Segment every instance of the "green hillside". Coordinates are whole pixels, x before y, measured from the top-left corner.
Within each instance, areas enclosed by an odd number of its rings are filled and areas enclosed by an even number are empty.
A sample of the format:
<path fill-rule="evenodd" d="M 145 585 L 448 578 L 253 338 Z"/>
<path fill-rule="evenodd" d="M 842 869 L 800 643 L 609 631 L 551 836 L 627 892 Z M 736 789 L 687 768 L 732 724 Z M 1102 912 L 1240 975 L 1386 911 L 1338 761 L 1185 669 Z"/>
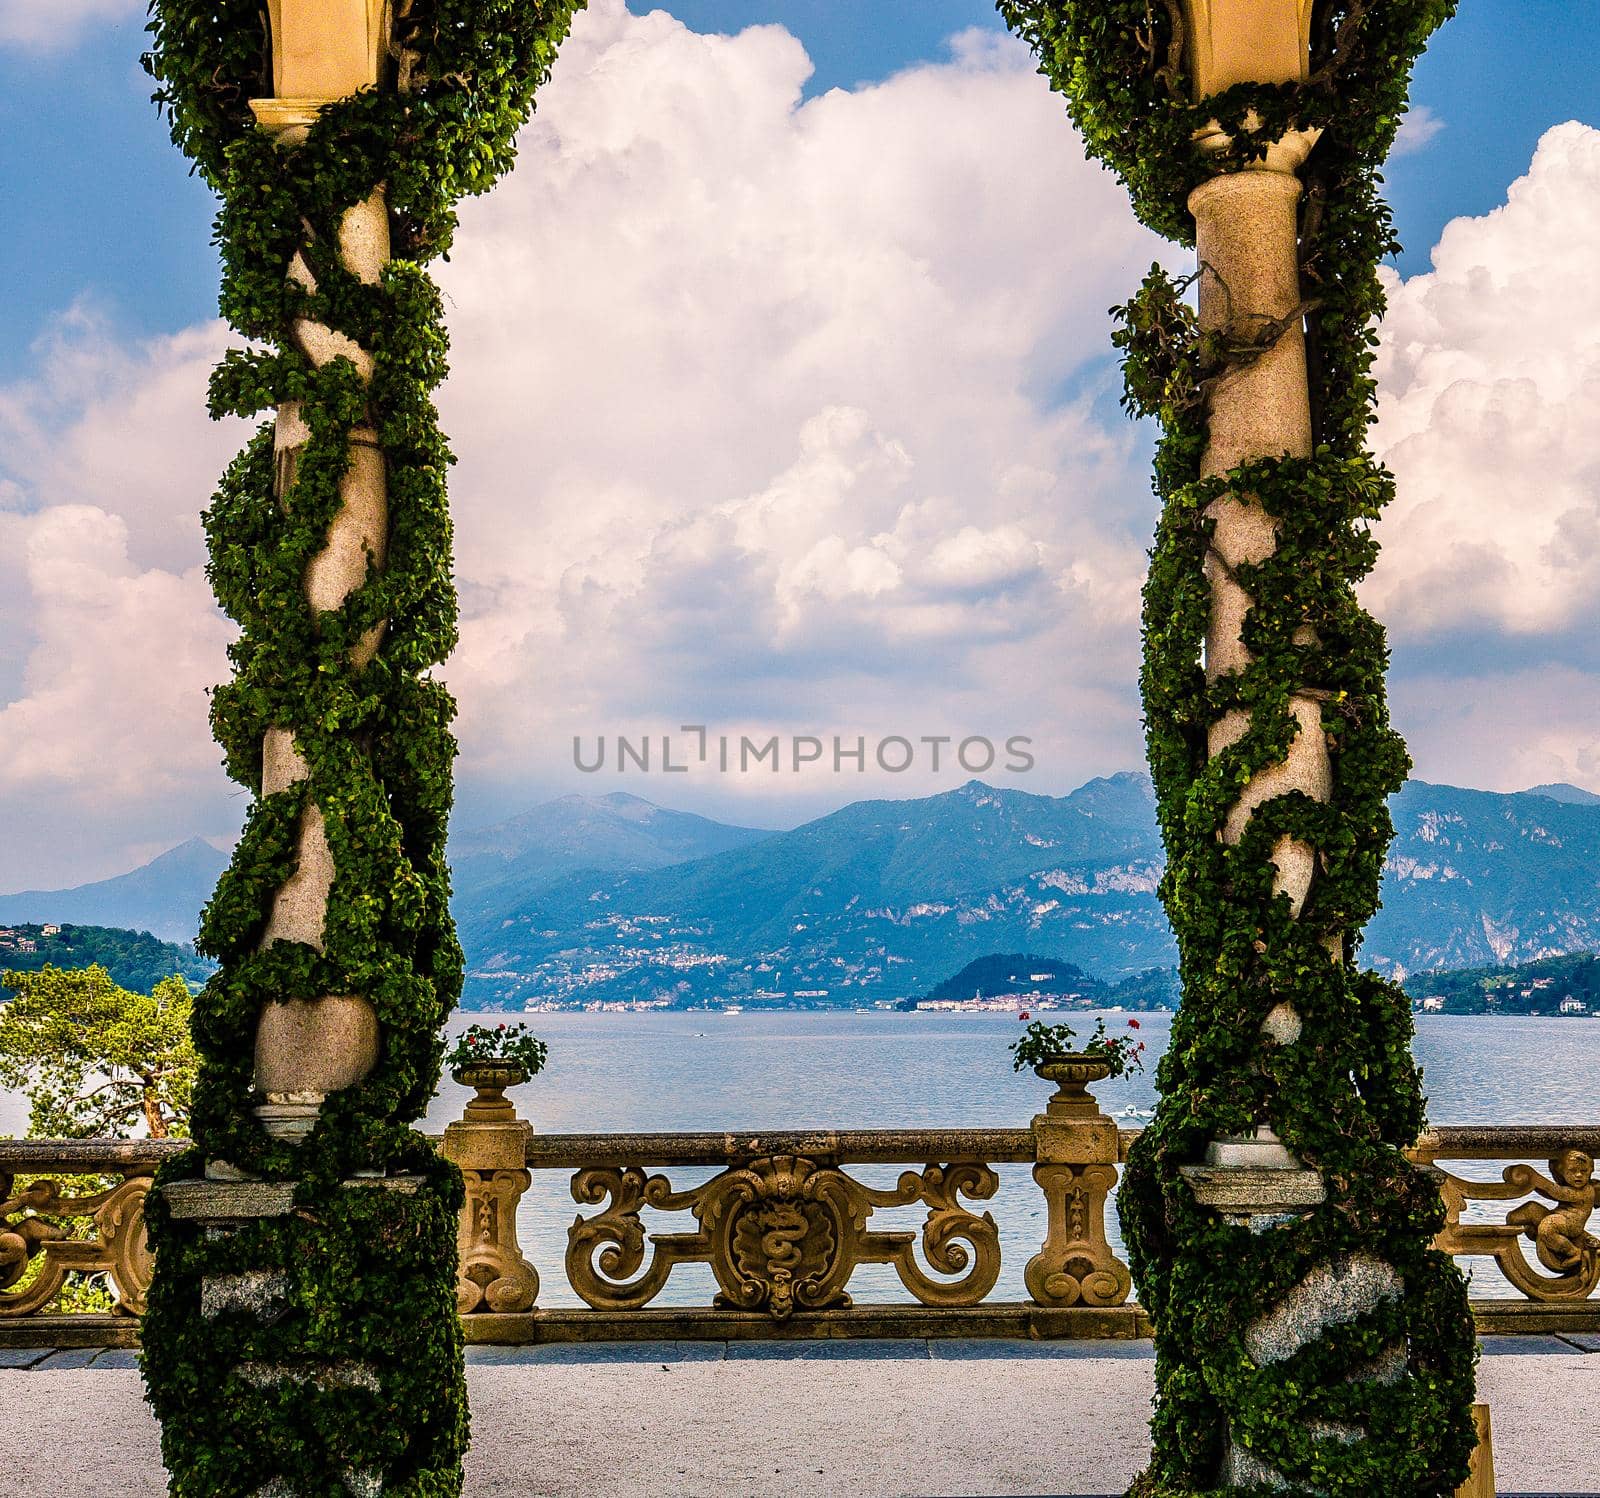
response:
<path fill-rule="evenodd" d="M 1461 1015 L 1486 1014 L 1515 1016 L 1577 1014 L 1600 1015 L 1600 957 L 1593 953 L 1577 953 L 1545 958 L 1515 966 L 1490 966 L 1424 973 L 1409 978 L 1403 985 L 1415 1004 L 1427 1012 Z"/>
<path fill-rule="evenodd" d="M 1034 995 L 1051 999 L 1051 1007 L 1146 1009 L 1176 1009 L 1180 993 L 1176 968 L 1153 968 L 1112 983 L 1100 981 L 1071 962 L 1028 954 L 994 954 L 976 959 L 920 997 L 903 999 L 898 1008 L 911 1012 L 924 1003 L 964 1002 L 976 998 L 1026 997 Z"/>
<path fill-rule="evenodd" d="M 75 969 L 100 964 L 120 987 L 145 994 L 163 979 L 179 973 L 194 986 L 204 982 L 215 966 L 197 955 L 190 946 L 162 941 L 147 932 L 97 926 L 20 924 L 0 927 L 0 971 L 37 972 L 47 965 Z"/>
<path fill-rule="evenodd" d="M 1055 995 L 1063 997 L 1102 997 L 1107 987 L 1074 964 L 1059 959 L 1019 954 L 997 954 L 975 959 L 953 976 L 936 985 L 923 996 L 923 1002 L 957 1001 L 1032 993 Z"/>

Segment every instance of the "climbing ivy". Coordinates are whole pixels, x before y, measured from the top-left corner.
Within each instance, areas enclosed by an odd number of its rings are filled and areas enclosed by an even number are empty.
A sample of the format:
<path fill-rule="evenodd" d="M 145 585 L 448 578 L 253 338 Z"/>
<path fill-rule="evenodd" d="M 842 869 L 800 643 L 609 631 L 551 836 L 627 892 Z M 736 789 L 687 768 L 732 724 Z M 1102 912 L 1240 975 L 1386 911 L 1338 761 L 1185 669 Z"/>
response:
<path fill-rule="evenodd" d="M 149 1223 L 160 1266 L 144 1330 L 145 1366 L 176 1494 L 244 1494 L 280 1478 L 284 1492 L 458 1493 L 466 1421 L 453 1290 L 458 1177 L 409 1127 L 431 1097 L 441 1062 L 440 1028 L 459 997 L 463 963 L 450 918 L 444 849 L 454 750 L 450 694 L 427 673 L 447 656 L 457 636 L 445 475 L 452 460 L 430 396 L 446 372 L 447 336 L 427 261 L 449 250 L 459 198 L 487 190 L 512 164 L 515 137 L 582 0 L 400 0 L 380 87 L 328 106 L 292 147 L 258 127 L 248 101 L 271 94 L 270 38 L 260 0 L 153 0 L 147 65 L 176 142 L 217 194 L 222 313 L 251 346 L 228 353 L 211 379 L 211 414 L 256 417 L 294 401 L 310 432 L 279 495 L 270 418 L 228 468 L 205 518 L 213 587 L 239 628 L 232 680 L 215 691 L 211 719 L 230 774 L 256 797 L 235 854 L 203 916 L 199 947 L 222 965 L 194 1006 L 201 1064 L 192 1107 L 195 1149 L 163 1172 L 163 1182 L 199 1176 L 204 1162 L 222 1160 L 258 1179 L 295 1181 L 293 1213 L 208 1239 L 153 1197 Z M 251 1111 L 257 1017 L 269 1002 L 333 994 L 366 998 L 380 1022 L 380 1060 L 366 1080 L 329 1098 L 311 1135 L 296 1148 L 266 1136 Z M 336 612 L 313 612 L 303 576 L 336 516 L 354 428 L 373 431 L 387 463 L 388 553 Z M 310 803 L 321 809 L 335 870 L 320 950 L 292 941 L 260 947 L 276 891 L 295 871 L 299 818 Z M 384 189 L 393 254 L 376 285 L 363 284 L 338 258 L 338 231 L 345 212 Z M 266 1319 L 232 1311 L 198 1319 L 202 1278 L 265 1272 L 286 1298 Z M 372 354 L 370 381 L 345 357 L 315 368 L 292 337 L 297 319 L 323 324 Z M 263 798 L 262 739 L 271 726 L 291 730 L 308 777 Z M 250 1380 L 238 1367 L 290 1369 L 312 1356 L 337 1371 Z M 353 1190 L 340 1182 L 371 1174 L 410 1175 L 413 1190 Z M 382 622 L 381 646 L 369 665 L 352 665 L 351 646 Z M 287 278 L 295 254 L 304 256 L 315 290 Z"/>
<path fill-rule="evenodd" d="M 1319 0 L 1313 9 L 1310 77 L 1299 85 L 1239 85 L 1195 104 L 1180 0 L 998 0 L 1004 20 L 1030 44 L 1093 151 L 1125 182 L 1141 221 L 1168 238 L 1193 243 L 1187 195 L 1215 173 L 1246 169 L 1289 129 L 1322 131 L 1302 173 L 1298 239 L 1315 439 L 1311 456 L 1260 460 L 1202 480 L 1210 383 L 1261 349 L 1264 339 L 1203 332 L 1179 282 L 1155 267 L 1117 318 L 1128 410 L 1160 420 L 1154 484 L 1163 506 L 1145 591 L 1142 687 L 1148 747 L 1168 861 L 1161 893 L 1179 944 L 1184 1000 L 1158 1073 L 1159 1113 L 1132 1153 L 1119 1204 L 1140 1295 L 1159 1329 L 1152 1463 L 1133 1489 L 1143 1496 L 1230 1492 L 1225 1442 L 1248 1448 L 1298 1493 L 1448 1495 L 1467 1474 L 1475 1332 L 1459 1271 L 1429 1244 L 1443 1221 L 1437 1188 L 1401 1154 L 1424 1125 L 1421 1079 L 1410 1053 L 1410 1006 L 1398 986 L 1358 967 L 1361 928 L 1377 907 L 1382 859 L 1393 830 L 1386 805 L 1410 764 L 1386 711 L 1386 639 L 1353 592 L 1376 558 L 1369 526 L 1392 494 L 1393 479 L 1367 452 L 1374 322 L 1385 306 L 1376 267 L 1396 247 L 1379 173 L 1404 109 L 1412 64 L 1455 0 Z M 1215 1139 L 1247 1133 L 1265 1123 L 1326 1182 L 1326 1203 L 1297 1219 L 1255 1234 L 1200 1206 L 1181 1173 Z M 1276 553 L 1235 573 L 1254 601 L 1243 630 L 1251 664 L 1208 685 L 1201 661 L 1210 597 L 1204 567 L 1213 528 L 1206 509 L 1228 492 L 1251 494 L 1278 523 Z M 1290 1358 L 1257 1366 L 1245 1330 L 1315 1271 L 1334 1272 L 1353 1259 L 1377 1259 L 1397 1273 L 1405 1293 L 1318 1333 Z M 1260 805 L 1235 846 L 1221 836 L 1228 812 L 1251 777 L 1282 759 L 1296 733 L 1292 695 L 1320 699 L 1334 777 L 1326 804 L 1292 791 Z M 1274 887 L 1273 845 L 1287 835 L 1316 849 L 1316 876 L 1298 919 Z M 1301 1017 L 1299 1040 L 1282 1045 L 1263 1030 L 1267 1014 L 1284 1001 Z M 1207 729 L 1242 708 L 1250 728 L 1212 758 Z M 1406 1364 L 1375 1379 L 1380 1354 L 1403 1343 Z M 1201 148 L 1195 135 L 1215 120 L 1228 143 Z"/>

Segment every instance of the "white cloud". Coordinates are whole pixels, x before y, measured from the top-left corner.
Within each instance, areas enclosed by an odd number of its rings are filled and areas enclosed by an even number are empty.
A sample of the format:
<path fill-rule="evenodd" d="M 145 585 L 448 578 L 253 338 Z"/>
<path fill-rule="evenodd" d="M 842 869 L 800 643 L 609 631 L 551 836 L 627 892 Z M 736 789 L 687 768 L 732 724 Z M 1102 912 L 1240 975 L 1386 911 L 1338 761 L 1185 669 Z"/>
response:
<path fill-rule="evenodd" d="M 1575 122 L 1553 128 L 1542 138 L 1527 175 L 1510 185 L 1506 203 L 1486 216 L 1453 220 L 1433 253 L 1433 270 L 1402 282 L 1389 275 L 1390 310 L 1382 323 L 1378 366 L 1380 397 L 1373 444 L 1398 477 L 1399 497 L 1380 526 L 1385 558 L 1372 579 L 1368 597 L 1404 641 L 1437 639 L 1454 631 L 1550 634 L 1595 621 L 1600 579 L 1600 291 L 1600 131 Z"/>
<path fill-rule="evenodd" d="M 1427 147 L 1445 128 L 1446 122 L 1440 118 L 1426 105 L 1417 105 L 1410 108 L 1403 117 L 1390 153 L 1392 157 L 1402 157 L 1418 153 Z"/>
<path fill-rule="evenodd" d="M 571 737 L 708 723 L 712 731 L 1034 735 L 1042 790 L 1138 761 L 1137 596 L 1154 512 L 1138 436 L 1109 411 L 1108 307 L 1162 248 L 1132 222 L 1120 187 L 1085 159 L 1063 112 L 1014 43 L 975 33 L 943 64 L 801 102 L 809 65 L 797 41 L 775 26 L 717 38 L 597 0 L 577 25 L 508 181 L 466 209 L 454 259 L 442 268 L 456 369 L 440 400 L 459 465 L 452 476 L 464 638 L 446 673 L 459 698 L 466 785 L 548 789 L 569 775 Z M 205 686 L 222 676 L 227 627 L 207 598 L 196 517 L 242 431 L 205 420 L 204 375 L 226 338 L 215 325 L 136 345 L 78 308 L 40 346 L 35 377 L 0 390 L 0 811 L 15 851 L 7 885 L 107 872 L 121 849 L 227 828 L 241 801 L 223 782 L 205 723 Z M 1543 734 L 1534 687 L 1512 692 L 1527 753 L 1509 769 L 1493 699 L 1459 722 L 1438 705 L 1447 682 L 1480 682 L 1483 632 L 1533 641 L 1594 632 L 1600 549 L 1596 473 L 1600 133 L 1573 124 L 1551 132 L 1503 210 L 1449 226 L 1429 274 L 1391 285 L 1376 443 L 1402 482 L 1368 598 L 1395 627 L 1398 705 L 1427 774 L 1466 780 L 1585 778 L 1592 735 L 1582 711 L 1550 702 Z M 752 787 L 694 787 L 736 815 L 728 795 L 913 793 L 928 783 L 761 775 Z M 1573 665 L 1540 678 L 1570 704 L 1593 676 Z"/>
<path fill-rule="evenodd" d="M 1397 715 L 1425 776 L 1506 789 L 1559 778 L 1600 786 L 1595 705 L 1600 696 L 1591 643 L 1600 627 L 1600 292 L 1600 131 L 1573 121 L 1545 133 L 1526 175 L 1510 186 L 1505 204 L 1485 216 L 1453 220 L 1433 253 L 1433 269 L 1402 283 L 1389 276 L 1390 309 L 1381 326 L 1379 415 L 1373 442 L 1398 479 L 1398 498 L 1378 527 L 1384 553 L 1364 595 L 1390 627 L 1395 646 Z"/>
<path fill-rule="evenodd" d="M 229 627 L 212 606 L 203 569 L 142 568 L 130 561 L 127 522 L 92 505 L 57 505 L 31 516 L 0 512 L 0 583 L 25 601 L 27 642 L 18 692 L 0 708 L 0 813 L 7 825 L 7 858 L 0 870 L 5 888 L 38 887 L 121 871 L 130 847 L 172 844 L 195 832 L 227 833 L 241 803 L 226 788 L 207 726 L 207 690 L 223 676 Z"/>
<path fill-rule="evenodd" d="M 218 323 L 137 344 L 125 343 L 94 311 L 78 306 L 54 321 L 36 347 L 33 378 L 0 387 L 0 808 L 11 856 L 0 869 L 0 888 L 114 873 L 126 866 L 124 850 L 166 838 L 163 847 L 195 832 L 226 834 L 237 815 L 237 799 L 225 784 L 207 725 L 207 690 L 228 674 L 224 651 L 231 630 L 210 600 L 199 517 L 224 463 L 242 440 L 244 423 L 211 424 L 204 407 L 207 374 L 227 340 Z"/>
<path fill-rule="evenodd" d="M 1131 433 L 1059 398 L 1062 383 L 1107 360 L 1108 307 L 1161 247 L 1133 222 L 1120 187 L 1092 164 L 1022 48 L 985 32 L 961 38 L 950 62 L 800 102 L 810 62 L 787 31 L 758 26 L 733 37 L 698 36 L 661 11 L 638 19 L 610 0 L 580 18 L 508 182 L 466 210 L 454 260 L 442 270 L 456 352 L 443 415 L 462 460 L 454 476 L 465 640 L 447 675 L 460 696 L 466 771 L 510 776 L 560 770 L 574 734 L 741 714 L 784 725 L 961 728 L 964 684 L 984 680 L 991 714 L 1036 730 L 1115 677 L 1123 697 L 1114 763 L 1139 753 L 1134 706 L 1137 588 L 1152 511 Z M 1105 764 L 1097 742 L 1057 769 Z M 1037 653 L 1073 664 L 1041 675 Z"/>
<path fill-rule="evenodd" d="M 1085 159 L 1065 114 L 1014 42 L 974 32 L 941 64 L 801 103 L 810 61 L 781 27 L 699 36 L 662 11 L 636 18 L 617 0 L 597 0 L 579 20 L 508 181 L 466 209 L 454 259 L 442 269 L 456 370 L 440 401 L 452 445 L 464 640 L 446 674 L 462 699 L 463 776 L 529 786 L 570 776 L 571 734 L 706 721 L 739 730 L 1031 733 L 1052 743 L 1057 780 L 1136 758 L 1137 591 L 1152 511 L 1136 435 L 1085 404 L 1109 380 L 1106 310 L 1161 247 L 1133 222 L 1120 187 Z M 205 598 L 197 515 L 241 431 L 214 429 L 203 414 L 204 375 L 225 338 L 214 326 L 134 347 L 78 309 L 40 346 L 37 377 L 0 392 L 12 611 L 0 621 L 21 668 L 0 684 L 0 814 L 24 801 L 42 814 L 32 852 L 92 808 L 105 830 L 184 783 L 209 811 L 172 812 L 171 835 L 226 832 L 227 795 L 204 722 L 204 686 L 222 675 L 226 625 Z"/>
<path fill-rule="evenodd" d="M 64 50 L 77 44 L 86 30 L 97 23 L 136 20 L 143 16 L 144 7 L 139 0 L 0 0 L 0 45 L 38 53 Z"/>
<path fill-rule="evenodd" d="M 126 521 L 136 561 L 182 568 L 204 560 L 200 514 L 225 464 L 240 445 L 247 429 L 240 421 L 212 423 L 205 414 L 206 380 L 231 337 L 220 321 L 136 343 L 125 342 L 93 304 L 81 303 L 53 320 L 35 345 L 32 377 L 0 388 L 0 472 L 12 475 L 16 509 L 92 503 Z"/>
<path fill-rule="evenodd" d="M 128 527 L 123 519 L 91 505 L 60 505 L 34 516 L 0 515 L 5 551 L 21 559 L 22 580 L 32 601 L 33 647 L 27 659 L 24 694 L 0 709 L 0 794 L 38 794 L 66 790 L 93 805 L 119 805 L 134 797 L 163 797 L 186 789 L 195 773 L 215 765 L 216 751 L 204 749 L 205 691 L 218 677 L 228 633 L 226 624 L 212 609 L 203 570 L 140 569 L 128 560 Z"/>

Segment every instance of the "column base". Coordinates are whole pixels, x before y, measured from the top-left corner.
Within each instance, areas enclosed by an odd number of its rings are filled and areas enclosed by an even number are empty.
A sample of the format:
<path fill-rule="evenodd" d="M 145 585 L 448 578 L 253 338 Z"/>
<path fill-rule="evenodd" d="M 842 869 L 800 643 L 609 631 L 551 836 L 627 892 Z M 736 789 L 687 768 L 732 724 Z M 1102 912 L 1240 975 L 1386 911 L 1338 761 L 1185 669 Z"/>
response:
<path fill-rule="evenodd" d="M 312 1132 L 320 1115 L 321 1101 L 316 1102 L 300 1102 L 266 1103 L 258 1105 L 253 1110 L 264 1131 L 271 1137 L 297 1145 Z"/>
<path fill-rule="evenodd" d="M 1199 1203 L 1218 1212 L 1228 1223 L 1261 1232 L 1298 1218 L 1326 1200 L 1326 1187 L 1319 1172 L 1304 1167 L 1269 1128 L 1262 1126 L 1251 1136 L 1226 1138 L 1208 1143 L 1204 1164 L 1179 1167 Z"/>
<path fill-rule="evenodd" d="M 373 1498 L 389 1490 L 390 1472 L 420 1474 L 437 1484 L 426 1491 L 457 1491 L 465 1414 L 458 1321 L 452 1313 L 455 1286 L 446 1270 L 457 1223 L 449 1182 L 420 1174 L 348 1179 L 314 1190 L 309 1182 L 199 1178 L 171 1182 L 160 1188 L 166 1210 L 159 1225 L 157 1290 L 143 1328 L 149 1397 L 163 1423 L 175 1488 L 273 1498 L 337 1491 Z"/>

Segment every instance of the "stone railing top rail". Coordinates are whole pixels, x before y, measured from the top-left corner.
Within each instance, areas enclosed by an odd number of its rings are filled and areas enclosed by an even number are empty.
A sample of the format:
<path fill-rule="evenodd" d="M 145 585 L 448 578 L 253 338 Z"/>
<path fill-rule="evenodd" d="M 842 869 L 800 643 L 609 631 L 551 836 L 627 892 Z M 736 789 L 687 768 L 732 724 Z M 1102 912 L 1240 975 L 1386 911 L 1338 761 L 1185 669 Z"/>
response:
<path fill-rule="evenodd" d="M 1426 1163 L 1439 1158 L 1459 1160 L 1528 1158 L 1545 1159 L 1565 1149 L 1579 1149 L 1593 1156 L 1600 1156 L 1600 1124 L 1473 1125 L 1440 1126 L 1427 1130 L 1407 1153 L 1414 1160 Z"/>
<path fill-rule="evenodd" d="M 743 1132 L 532 1134 L 527 1142 L 527 1165 L 543 1170 L 614 1164 L 668 1164 L 718 1166 L 760 1157 L 801 1156 L 812 1160 L 858 1164 L 982 1160 L 994 1163 L 1032 1163 L 1035 1158 L 1035 1135 L 1027 1128 L 926 1128 L 918 1129 L 800 1130 L 759 1130 Z"/>
<path fill-rule="evenodd" d="M 119 1139 L 40 1139 L 0 1140 L 0 1174 L 17 1174 L 46 1168 L 67 1173 L 104 1174 L 136 1172 L 152 1170 L 189 1147 L 189 1140 Z"/>
<path fill-rule="evenodd" d="M 1033 1132 L 1026 1128 L 917 1128 L 909 1129 L 825 1129 L 679 1132 L 530 1134 L 526 1164 L 536 1169 L 563 1169 L 610 1163 L 648 1163 L 714 1166 L 762 1156 L 791 1155 L 861 1164 L 943 1160 L 983 1159 L 995 1163 L 1030 1163 L 1036 1158 Z M 1574 1147 L 1600 1159 L 1600 1124 L 1474 1124 L 1436 1127 L 1425 1132 L 1408 1154 L 1423 1164 L 1438 1159 L 1541 1159 Z M 24 1139 L 0 1141 L 0 1173 L 13 1174 L 43 1167 L 64 1172 L 111 1173 L 155 1167 L 189 1147 L 188 1140 Z M 1120 1156 L 1124 1159 L 1140 1128 L 1118 1130 Z"/>
<path fill-rule="evenodd" d="M 791 1155 L 859 1164 L 976 1159 L 997 1163 L 1031 1163 L 1036 1158 L 1034 1133 L 1028 1128 L 923 1128 L 919 1129 L 786 1130 L 707 1132 L 532 1134 L 527 1143 L 527 1164 L 534 1169 L 561 1169 L 611 1163 L 717 1165 L 764 1156 Z M 1546 1158 L 1563 1149 L 1578 1148 L 1600 1158 L 1600 1124 L 1506 1125 L 1472 1124 L 1429 1128 L 1407 1153 L 1414 1161 Z M 1125 1161 L 1142 1128 L 1118 1129 L 1119 1158 Z"/>

